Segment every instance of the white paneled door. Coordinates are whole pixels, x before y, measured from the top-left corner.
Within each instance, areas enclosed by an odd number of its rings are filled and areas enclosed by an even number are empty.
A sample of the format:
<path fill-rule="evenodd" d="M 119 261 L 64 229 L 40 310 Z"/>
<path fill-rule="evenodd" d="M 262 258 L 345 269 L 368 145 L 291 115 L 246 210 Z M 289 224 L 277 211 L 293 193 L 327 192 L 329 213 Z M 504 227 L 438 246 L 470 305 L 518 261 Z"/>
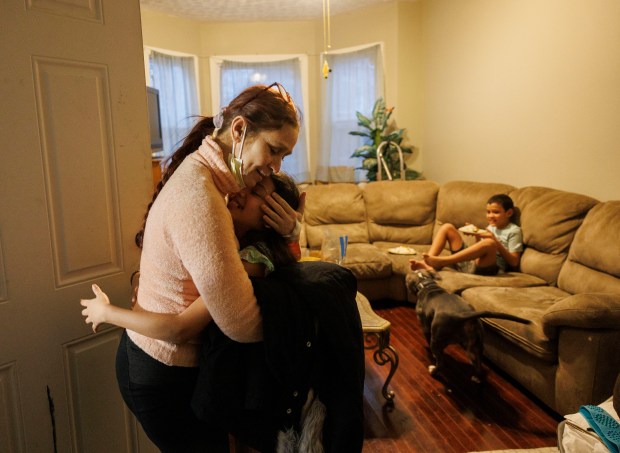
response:
<path fill-rule="evenodd" d="M 94 335 L 83 322 L 79 298 L 91 296 L 90 285 L 96 281 L 119 304 L 128 305 L 130 296 L 129 275 L 138 267 L 139 253 L 133 241 L 152 190 L 139 0 L 0 0 L 0 413 L 0 453 L 100 452 L 105 453 L 153 451 L 138 432 L 118 393 L 114 371 L 114 358 L 120 330 L 111 328 Z"/>

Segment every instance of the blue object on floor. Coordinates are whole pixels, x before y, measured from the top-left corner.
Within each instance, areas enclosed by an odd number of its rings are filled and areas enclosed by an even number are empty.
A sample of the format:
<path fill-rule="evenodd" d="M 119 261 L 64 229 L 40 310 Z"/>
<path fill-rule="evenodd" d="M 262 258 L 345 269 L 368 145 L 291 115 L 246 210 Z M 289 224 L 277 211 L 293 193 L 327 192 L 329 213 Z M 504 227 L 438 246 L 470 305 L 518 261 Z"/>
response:
<path fill-rule="evenodd" d="M 619 453 L 620 449 L 620 424 L 607 412 L 599 406 L 587 405 L 583 405 L 579 410 L 591 427 L 598 435 L 612 453 Z"/>

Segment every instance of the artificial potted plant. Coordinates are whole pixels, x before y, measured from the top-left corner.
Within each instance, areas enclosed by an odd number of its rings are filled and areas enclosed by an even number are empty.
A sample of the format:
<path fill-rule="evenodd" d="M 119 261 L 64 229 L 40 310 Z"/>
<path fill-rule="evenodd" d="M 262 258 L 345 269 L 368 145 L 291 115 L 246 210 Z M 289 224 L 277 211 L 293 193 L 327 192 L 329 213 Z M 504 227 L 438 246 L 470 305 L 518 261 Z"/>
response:
<path fill-rule="evenodd" d="M 401 147 L 403 153 L 412 154 L 411 148 L 401 146 L 405 129 L 390 130 L 388 123 L 394 108 L 386 108 L 385 100 L 381 97 L 376 100 L 373 108 L 371 118 L 366 117 L 361 112 L 356 112 L 359 126 L 367 130 L 364 131 L 350 131 L 350 135 L 365 137 L 365 144 L 357 148 L 351 156 L 362 158 L 362 167 L 357 167 L 365 170 L 368 181 L 376 181 L 378 168 L 377 149 L 382 142 L 389 142 L 383 148 L 383 157 L 393 179 L 401 179 L 399 154 L 395 144 Z M 420 173 L 412 169 L 408 169 L 405 164 L 405 179 L 416 179 L 420 177 Z M 381 170 L 384 176 L 385 171 Z"/>

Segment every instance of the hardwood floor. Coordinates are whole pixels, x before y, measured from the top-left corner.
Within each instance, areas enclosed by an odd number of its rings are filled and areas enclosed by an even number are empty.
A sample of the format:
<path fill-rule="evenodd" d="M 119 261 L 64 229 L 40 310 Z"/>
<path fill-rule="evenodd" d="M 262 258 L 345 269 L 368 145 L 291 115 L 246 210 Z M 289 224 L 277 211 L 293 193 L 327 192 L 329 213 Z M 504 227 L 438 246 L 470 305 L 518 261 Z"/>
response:
<path fill-rule="evenodd" d="M 374 362 L 371 351 L 366 351 L 366 371 L 364 411 L 365 429 L 364 453 L 436 452 L 465 453 L 463 452 L 517 448 L 549 447 L 557 445 L 556 428 L 561 417 L 547 409 L 488 361 L 483 362 L 488 379 L 481 389 L 470 381 L 471 367 L 463 350 L 455 346 L 449 346 L 444 379 L 438 380 L 429 375 L 427 368 L 430 362 L 424 338 L 412 304 L 385 301 L 372 304 L 376 313 L 391 322 L 391 343 L 399 353 L 400 365 L 389 386 L 396 394 L 393 410 L 386 406 L 380 391 L 388 371 L 387 366 L 381 367 Z"/>

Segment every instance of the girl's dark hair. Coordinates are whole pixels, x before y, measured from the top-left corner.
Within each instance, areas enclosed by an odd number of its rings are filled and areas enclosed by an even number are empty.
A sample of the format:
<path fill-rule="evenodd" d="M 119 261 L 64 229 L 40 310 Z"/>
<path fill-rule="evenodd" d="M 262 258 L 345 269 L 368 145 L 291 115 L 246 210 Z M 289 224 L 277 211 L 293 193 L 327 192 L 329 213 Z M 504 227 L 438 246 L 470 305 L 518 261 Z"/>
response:
<path fill-rule="evenodd" d="M 497 194 L 490 197 L 486 204 L 490 204 L 495 203 L 501 205 L 504 210 L 507 211 L 510 209 L 514 209 L 514 203 L 510 196 L 509 196 L 505 194 Z"/>
<path fill-rule="evenodd" d="M 276 130 L 287 124 L 298 129 L 301 121 L 298 111 L 295 105 L 287 94 L 283 95 L 279 88 L 275 89 L 262 85 L 255 85 L 245 89 L 222 110 L 223 122 L 220 131 L 225 132 L 229 129 L 233 119 L 238 116 L 242 116 L 247 121 L 248 125 L 246 136 L 250 137 L 261 131 Z M 136 234 L 135 242 L 138 247 L 142 248 L 145 225 L 149 212 L 159 193 L 169 179 L 186 157 L 198 149 L 207 135 L 213 134 L 215 127 L 213 117 L 196 117 L 200 118 L 183 141 L 182 145 L 167 159 L 161 181 L 157 185 L 151 201 L 148 205 L 141 230 Z"/>
<path fill-rule="evenodd" d="M 296 259 L 288 245 L 287 239 L 283 237 L 272 229 L 267 229 L 263 230 L 250 230 L 240 241 L 241 248 L 251 245 L 255 246 L 264 254 L 270 258 L 276 269 L 280 267 L 295 263 Z M 297 210 L 299 203 L 300 192 L 294 180 L 287 174 L 283 172 L 271 175 L 275 188 L 275 192 L 283 198 L 293 209 Z"/>

